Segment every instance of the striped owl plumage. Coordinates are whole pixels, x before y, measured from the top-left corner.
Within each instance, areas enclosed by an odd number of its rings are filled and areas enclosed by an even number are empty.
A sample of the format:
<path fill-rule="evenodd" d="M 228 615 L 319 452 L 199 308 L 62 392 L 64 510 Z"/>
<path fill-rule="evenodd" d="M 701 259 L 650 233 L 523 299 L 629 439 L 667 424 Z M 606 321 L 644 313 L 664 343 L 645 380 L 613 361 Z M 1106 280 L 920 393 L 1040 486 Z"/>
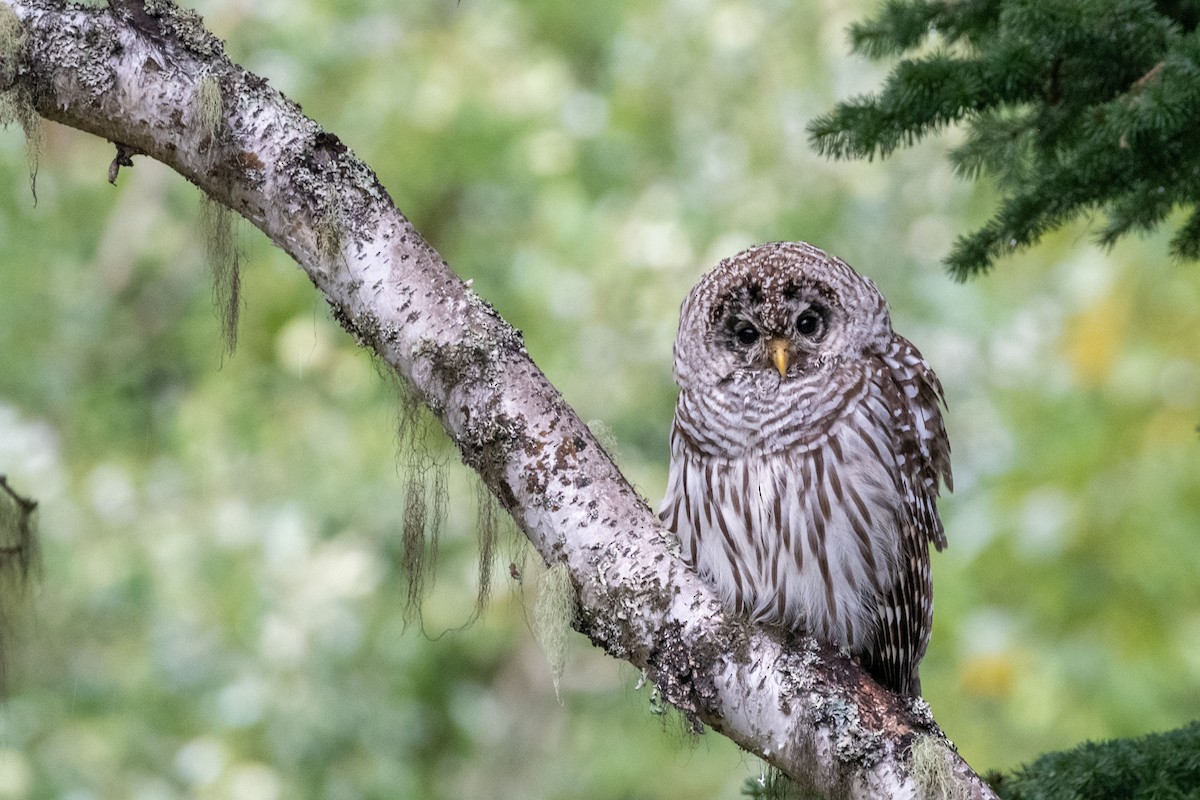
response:
<path fill-rule="evenodd" d="M 928 644 L 932 620 L 929 543 L 941 550 L 946 541 L 936 506 L 940 480 L 951 488 L 949 445 L 938 404 L 944 400 L 940 383 L 915 346 L 892 330 L 886 303 L 874 284 L 841 261 L 805 243 L 774 243 L 746 250 L 705 274 L 684 301 L 675 349 L 675 377 L 680 389 L 672 434 L 669 484 L 660 515 L 681 541 L 683 557 L 735 612 L 848 649 L 882 684 L 902 694 L 919 695 L 918 665 Z"/>

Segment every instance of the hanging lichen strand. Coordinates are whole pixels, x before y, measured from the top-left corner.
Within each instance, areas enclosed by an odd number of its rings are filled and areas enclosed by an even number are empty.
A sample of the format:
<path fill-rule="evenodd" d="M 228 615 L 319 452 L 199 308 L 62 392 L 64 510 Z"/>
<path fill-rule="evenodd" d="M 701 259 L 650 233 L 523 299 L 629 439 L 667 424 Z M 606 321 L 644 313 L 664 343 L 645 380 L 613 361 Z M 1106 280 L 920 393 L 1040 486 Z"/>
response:
<path fill-rule="evenodd" d="M 36 184 L 38 165 L 44 142 L 42 118 L 35 111 L 27 92 L 20 87 L 11 88 L 17 72 L 20 55 L 25 44 L 26 34 L 16 14 L 8 6 L 0 6 L 0 129 L 14 122 L 21 124 L 25 137 L 31 191 L 35 204 L 37 199 Z"/>
<path fill-rule="evenodd" d="M 998 257 L 1035 243 L 1042 235 L 1083 214 L 1102 211 L 1107 218 L 1096 237 L 1107 247 L 1127 232 L 1153 230 L 1177 208 L 1187 212 L 1170 245 L 1177 258 L 1200 258 L 1200 139 L 1194 133 L 1200 126 L 1200 6 L 1195 3 L 1154 3 L 1147 0 L 1083 0 L 1071 3 L 1036 3 L 1017 0 L 964 0 L 960 1 L 892 0 L 873 18 L 850 28 L 853 50 L 874 59 L 907 55 L 895 66 L 879 93 L 848 100 L 808 125 L 812 143 L 819 152 L 839 159 L 885 156 L 951 124 L 962 124 L 966 135 L 949 157 L 964 178 L 989 177 L 1002 195 L 999 210 L 982 228 L 958 239 L 945 263 L 959 279 L 989 268 Z"/>
<path fill-rule="evenodd" d="M 478 587 L 475 608 L 473 617 L 477 617 L 485 610 L 491 594 L 493 570 L 500 517 L 500 509 L 496 498 L 482 481 L 475 479 L 477 499 L 476 528 L 477 535 L 479 567 L 478 572 Z"/>
<path fill-rule="evenodd" d="M 24 598 L 30 574 L 35 571 L 38 560 L 38 552 L 36 529 L 36 501 L 22 496 L 11 487 L 4 475 L 0 475 L 0 689 L 5 686 L 7 676 L 9 629 L 15 608 L 19 607 Z"/>
<path fill-rule="evenodd" d="M 576 607 L 576 595 L 567 566 L 561 562 L 551 565 L 539 580 L 534 610 L 534 632 L 550 666 L 555 693 L 559 696 L 560 681 L 565 671 L 568 654 L 568 643 Z"/>
<path fill-rule="evenodd" d="M 398 398 L 397 447 L 397 463 L 402 486 L 403 508 L 398 566 L 405 581 L 404 619 L 408 625 L 420 621 L 422 602 L 433 583 L 439 540 L 445 525 L 449 505 L 448 456 L 438 449 L 445 436 L 410 386 L 393 377 L 392 382 Z M 478 555 L 478 588 L 473 612 L 461 627 L 469 625 L 483 613 L 491 596 L 497 544 L 504 517 L 498 502 L 486 485 L 475 475 L 466 478 L 474 484 L 476 497 L 476 528 Z"/>
<path fill-rule="evenodd" d="M 241 302 L 240 254 L 238 250 L 234 215 L 231 209 L 206 194 L 201 200 L 200 221 L 204 239 L 206 257 L 210 266 L 213 284 L 213 302 L 221 324 L 222 339 L 226 356 L 232 356 L 236 349 Z M 198 83 L 195 98 L 195 118 L 206 137 L 206 165 L 209 170 L 215 166 L 223 127 L 223 97 L 219 82 L 213 75 L 206 75 Z"/>
<path fill-rule="evenodd" d="M 402 486 L 403 508 L 399 566 L 406 582 L 404 618 L 407 625 L 420 619 L 421 605 L 435 569 L 438 543 L 447 514 L 448 494 L 445 461 L 434 453 L 427 438 L 431 435 L 428 415 L 412 387 L 402 380 L 393 378 L 392 382 L 398 398 L 397 435 L 397 460 Z"/>
<path fill-rule="evenodd" d="M 206 195 L 201 200 L 200 212 L 201 230 L 203 231 L 206 257 L 211 270 L 213 302 L 220 324 L 224 353 L 231 357 L 236 349 L 241 303 L 241 288 L 240 255 L 238 251 L 234 215 L 229 208 Z"/>

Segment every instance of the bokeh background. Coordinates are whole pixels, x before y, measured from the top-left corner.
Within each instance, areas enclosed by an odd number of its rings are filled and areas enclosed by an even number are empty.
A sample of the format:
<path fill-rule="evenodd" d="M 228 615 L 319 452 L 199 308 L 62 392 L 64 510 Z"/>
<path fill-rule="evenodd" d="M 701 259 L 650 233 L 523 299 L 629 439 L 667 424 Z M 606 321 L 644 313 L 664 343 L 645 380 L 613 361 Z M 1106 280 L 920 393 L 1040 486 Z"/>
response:
<path fill-rule="evenodd" d="M 746 244 L 803 238 L 838 254 L 875 279 L 892 304 L 896 327 L 919 345 L 946 385 L 957 491 L 942 504 L 951 546 L 934 560 L 937 613 L 923 684 L 939 722 L 977 769 L 1009 769 L 1047 749 L 1175 727 L 1200 716 L 1200 269 L 1168 261 L 1165 233 L 1103 252 L 1089 242 L 1086 219 L 965 286 L 950 281 L 938 263 L 956 235 L 985 220 L 995 196 L 954 176 L 943 158 L 954 132 L 878 163 L 827 163 L 809 149 L 804 124 L 837 101 L 877 86 L 886 68 L 848 55 L 844 30 L 874 4 L 839 0 L 410 0 L 206 0 L 197 7 L 237 61 L 268 78 L 375 168 L 399 205 L 460 274 L 525 334 L 532 355 L 584 417 L 610 429 L 621 466 L 653 503 L 664 489 L 671 408 L 670 347 L 679 301 L 702 271 Z M 15 619 L 9 697 L 0 706 L 0 798 L 730 798 L 761 766 L 719 736 L 688 737 L 676 717 L 661 714 L 633 668 L 607 658 L 576 634 L 558 696 L 529 624 L 540 566 L 513 534 L 500 547 L 490 608 L 469 627 L 476 596 L 476 486 L 439 435 L 428 441 L 448 461 L 449 517 L 421 627 L 405 626 L 398 540 L 403 510 L 394 389 L 334 323 L 305 276 L 257 231 L 242 225 L 244 306 L 236 355 L 223 357 L 194 186 L 144 158 L 108 186 L 109 144 L 48 125 L 33 202 L 20 130 L 0 132 L 0 470 L 41 503 L 42 571 Z"/>

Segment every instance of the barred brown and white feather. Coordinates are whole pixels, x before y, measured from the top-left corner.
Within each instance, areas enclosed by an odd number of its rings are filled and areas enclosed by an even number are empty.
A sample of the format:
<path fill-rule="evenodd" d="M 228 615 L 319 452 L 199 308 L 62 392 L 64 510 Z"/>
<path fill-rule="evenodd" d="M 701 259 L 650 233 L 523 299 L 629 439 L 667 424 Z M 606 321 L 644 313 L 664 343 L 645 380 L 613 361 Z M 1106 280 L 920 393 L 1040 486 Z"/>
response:
<path fill-rule="evenodd" d="M 675 376 L 680 389 L 671 441 L 671 475 L 660 515 L 681 540 L 682 554 L 730 608 L 756 621 L 811 635 L 853 652 L 882 683 L 901 693 L 919 694 L 918 665 L 927 645 L 933 615 L 928 546 L 944 547 L 945 539 L 936 504 L 940 481 L 950 487 L 949 447 L 939 408 L 943 389 L 913 344 L 893 333 L 885 301 L 873 284 L 844 263 L 804 243 L 777 243 L 754 248 L 724 261 L 701 279 L 684 302 L 675 347 Z"/>

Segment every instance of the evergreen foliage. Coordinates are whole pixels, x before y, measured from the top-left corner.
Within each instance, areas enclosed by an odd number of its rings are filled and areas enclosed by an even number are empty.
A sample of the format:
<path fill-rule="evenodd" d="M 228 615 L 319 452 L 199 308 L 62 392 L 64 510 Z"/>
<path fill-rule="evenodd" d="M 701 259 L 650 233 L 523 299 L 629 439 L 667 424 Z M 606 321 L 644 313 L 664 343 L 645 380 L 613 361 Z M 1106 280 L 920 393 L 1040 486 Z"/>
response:
<path fill-rule="evenodd" d="M 1047 754 L 1012 775 L 999 779 L 992 778 L 994 787 L 1004 800 L 1137 800 L 1167 799 L 1183 800 L 1200 798 L 1200 721 L 1179 729 L 1134 739 L 1126 739 L 1100 743 L 1086 743 L 1072 750 Z"/>
<path fill-rule="evenodd" d="M 873 59 L 903 55 L 878 94 L 851 99 L 808 125 L 813 144 L 822 153 L 839 159 L 884 156 L 955 123 L 964 125 L 966 137 L 950 154 L 956 170 L 967 178 L 990 177 L 1003 195 L 999 210 L 982 228 L 958 240 L 945 262 L 960 279 L 989 268 L 997 257 L 1036 242 L 1045 233 L 1082 214 L 1102 211 L 1107 218 L 1097 238 L 1106 247 L 1128 232 L 1152 230 L 1178 208 L 1187 213 L 1170 245 L 1175 257 L 1200 258 L 1200 90 L 1200 2 L 1136 0 L 1084 0 L 1046 3 L 1030 0 L 889 0 L 877 16 L 850 28 L 852 49 Z"/>

